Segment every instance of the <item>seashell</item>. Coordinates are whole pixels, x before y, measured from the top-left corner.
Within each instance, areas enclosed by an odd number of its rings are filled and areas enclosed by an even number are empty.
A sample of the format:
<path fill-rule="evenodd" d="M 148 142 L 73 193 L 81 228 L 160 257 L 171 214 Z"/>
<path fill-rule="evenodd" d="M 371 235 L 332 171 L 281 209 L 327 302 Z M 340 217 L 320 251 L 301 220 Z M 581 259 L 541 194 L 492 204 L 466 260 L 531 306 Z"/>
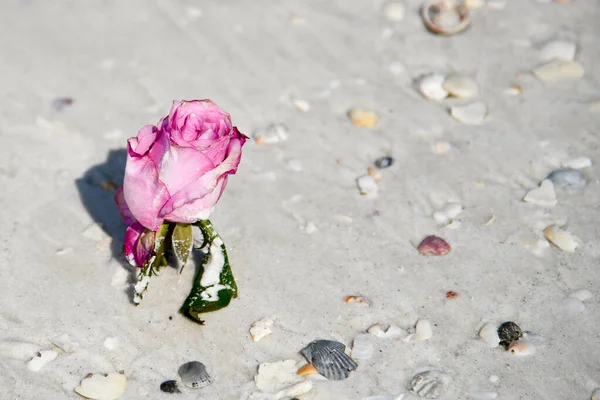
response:
<path fill-rule="evenodd" d="M 90 374 L 81 381 L 80 385 L 73 390 L 80 395 L 89 399 L 100 400 L 114 400 L 120 397 L 124 392 L 126 388 L 127 382 L 125 375 L 120 373 L 111 373 L 106 376 L 102 374 Z"/>
<path fill-rule="evenodd" d="M 383 177 L 382 173 L 378 170 L 374 168 L 369 167 L 367 170 L 368 174 L 377 182 L 380 182 L 383 178 Z"/>
<path fill-rule="evenodd" d="M 416 326 L 415 340 L 420 341 L 424 341 L 429 339 L 433 336 L 433 332 L 431 323 L 427 320 L 422 319 L 417 321 Z"/>
<path fill-rule="evenodd" d="M 376 324 L 367 329 L 368 333 L 374 336 L 387 339 L 399 339 L 403 341 L 403 342 L 407 342 L 411 340 L 412 336 L 405 330 L 401 328 L 394 325 L 390 325 L 386 331 L 383 331 L 380 324 Z"/>
<path fill-rule="evenodd" d="M 375 160 L 375 164 L 377 168 L 384 169 L 389 167 L 393 165 L 395 160 L 392 157 L 388 156 L 383 156 L 381 157 L 380 157 Z"/>
<path fill-rule="evenodd" d="M 540 53 L 540 59 L 543 61 L 561 60 L 566 61 L 570 61 L 574 60 L 577 48 L 576 44 L 568 41 L 562 40 L 555 40 L 547 43 L 541 48 Z"/>
<path fill-rule="evenodd" d="M 306 112 L 310 111 L 311 107 L 310 102 L 309 104 L 306 100 L 298 99 L 294 99 L 292 102 L 295 107 L 298 111 L 305 112 Z"/>
<path fill-rule="evenodd" d="M 103 343 L 104 347 L 109 350 L 113 350 L 117 349 L 119 345 L 119 341 L 117 337 L 107 337 Z"/>
<path fill-rule="evenodd" d="M 562 166 L 565 168 L 570 169 L 576 169 L 576 170 L 585 168 L 593 166 L 592 165 L 592 161 L 589 157 L 581 156 L 582 157 L 578 157 L 562 162 Z"/>
<path fill-rule="evenodd" d="M 445 295 L 446 299 L 455 299 L 460 297 L 460 295 L 459 293 L 452 290 L 448 290 Z"/>
<path fill-rule="evenodd" d="M 486 323 L 479 331 L 479 336 L 484 342 L 488 344 L 490 348 L 497 348 L 500 343 L 500 338 L 498 332 L 498 330 L 494 324 L 490 323 Z"/>
<path fill-rule="evenodd" d="M 506 95 L 511 96 L 516 96 L 522 93 L 523 92 L 523 88 L 521 86 L 517 85 L 513 85 L 508 88 L 504 89 L 503 93 Z"/>
<path fill-rule="evenodd" d="M 490 375 L 490 377 L 488 379 L 490 382 L 495 383 L 499 381 L 499 377 L 496 375 Z"/>
<path fill-rule="evenodd" d="M 461 32 L 468 28 L 470 24 L 470 16 L 468 8 L 461 4 L 452 1 L 444 0 L 432 0 L 425 4 L 422 9 L 422 16 L 424 23 L 428 30 L 436 34 L 443 35 L 453 35 Z"/>
<path fill-rule="evenodd" d="M 373 354 L 374 350 L 373 343 L 369 339 L 369 335 L 363 334 L 354 338 L 353 345 L 351 353 L 351 358 L 359 360 L 367 360 L 371 358 Z"/>
<path fill-rule="evenodd" d="M 320 374 L 330 380 L 341 380 L 345 379 L 349 376 L 349 372 L 357 369 L 357 363 L 344 352 L 346 346 L 342 343 L 328 340 L 317 340 L 312 342 L 307 346 L 301 350 L 301 354 L 313 365 Z"/>
<path fill-rule="evenodd" d="M 448 203 L 443 209 L 442 211 L 451 219 L 455 218 L 462 212 L 463 208 L 461 204 L 457 203 Z"/>
<path fill-rule="evenodd" d="M 449 96 L 449 92 L 444 89 L 443 85 L 445 81 L 445 75 L 440 74 L 436 73 L 432 73 L 424 76 L 420 79 L 419 84 L 419 89 L 421 93 L 426 99 L 434 101 L 439 101 L 444 99 Z"/>
<path fill-rule="evenodd" d="M 160 389 L 161 391 L 167 393 L 181 393 L 180 389 L 178 387 L 177 381 L 173 380 L 169 380 L 162 383 L 161 382 Z"/>
<path fill-rule="evenodd" d="M 582 172 L 572 169 L 553 170 L 548 176 L 546 180 L 550 180 L 557 187 L 562 188 L 560 189 L 575 190 L 581 189 L 586 186 L 586 181 L 584 177 Z"/>
<path fill-rule="evenodd" d="M 205 366 L 201 362 L 195 361 L 191 361 L 180 366 L 178 373 L 184 386 L 191 388 L 202 388 L 210 384 L 214 381 L 208 374 Z"/>
<path fill-rule="evenodd" d="M 39 371 L 47 364 L 57 358 L 58 354 L 56 351 L 50 350 L 42 350 L 34 357 L 27 363 L 28 370 L 35 372 Z"/>
<path fill-rule="evenodd" d="M 535 346 L 530 342 L 523 340 L 516 340 L 507 347 L 507 351 L 517 356 L 524 356 L 533 355 L 535 352 Z"/>
<path fill-rule="evenodd" d="M 285 125 L 280 123 L 271 124 L 254 132 L 253 137 L 257 144 L 271 144 L 280 142 L 288 139 L 288 130 Z"/>
<path fill-rule="evenodd" d="M 456 120 L 464 124 L 469 125 L 478 125 L 483 123 L 488 112 L 487 106 L 480 102 L 470 104 L 466 105 L 455 106 L 451 107 L 450 112 L 451 116 Z"/>
<path fill-rule="evenodd" d="M 425 238 L 417 247 L 419 253 L 429 256 L 440 256 L 448 254 L 451 250 L 450 245 L 443 239 L 434 235 L 430 235 Z"/>
<path fill-rule="evenodd" d="M 383 11 L 386 19 L 392 22 L 398 22 L 404 19 L 406 12 L 406 5 L 401 1 L 391 1 L 384 5 Z"/>
<path fill-rule="evenodd" d="M 298 382 L 301 378 L 298 377 L 296 363 L 294 360 L 285 360 L 271 363 L 263 363 L 259 365 L 257 374 L 254 378 L 257 388 L 266 392 L 275 392 L 282 389 L 284 387 Z"/>
<path fill-rule="evenodd" d="M 544 229 L 544 234 L 547 239 L 554 245 L 564 251 L 569 252 L 573 252 L 581 246 L 581 242 L 579 238 L 571 234 L 570 232 L 562 230 L 562 229 L 555 225 L 550 225 Z"/>
<path fill-rule="evenodd" d="M 377 183 L 373 177 L 369 175 L 365 175 L 357 178 L 356 182 L 360 192 L 360 194 L 370 198 L 374 198 L 377 197 L 378 189 Z"/>
<path fill-rule="evenodd" d="M 274 324 L 274 320 L 270 318 L 264 318 L 252 324 L 250 331 L 253 341 L 257 342 L 264 338 L 272 333 L 272 328 Z"/>
<path fill-rule="evenodd" d="M 537 67 L 532 70 L 534 76 L 541 81 L 546 82 L 554 82 L 564 80 L 580 79 L 584 74 L 584 69 L 582 65 L 575 61 L 554 60 Z"/>
<path fill-rule="evenodd" d="M 576 291 L 572 293 L 569 297 L 572 297 L 578 299 L 583 302 L 593 298 L 593 293 L 588 290 L 582 289 Z"/>
<path fill-rule="evenodd" d="M 374 112 L 367 110 L 353 108 L 348 111 L 348 116 L 351 120 L 354 126 L 366 128 L 371 128 L 377 125 L 379 121 L 379 117 Z"/>
<path fill-rule="evenodd" d="M 433 219 L 439 224 L 442 225 L 448 224 L 446 223 L 450 222 L 450 218 L 442 211 L 437 211 L 432 214 Z"/>
<path fill-rule="evenodd" d="M 290 387 L 280 390 L 275 396 L 276 399 L 286 399 L 291 398 L 295 396 L 300 396 L 304 394 L 309 392 L 313 387 L 313 382 L 309 381 L 304 381 L 296 384 Z"/>
<path fill-rule="evenodd" d="M 304 376 L 316 374 L 318 374 L 318 372 L 315 367 L 311 364 L 309 363 L 298 369 L 297 374 L 297 375 Z"/>
<path fill-rule="evenodd" d="M 408 389 L 421 397 L 429 399 L 436 399 L 442 394 L 450 382 L 451 379 L 449 375 L 443 372 L 436 370 L 430 370 L 415 375 L 410 382 Z"/>
<path fill-rule="evenodd" d="M 557 205 L 557 200 L 553 182 L 549 178 L 541 182 L 539 187 L 531 190 L 524 196 L 523 201 L 529 203 L 538 205 L 546 207 L 551 207 Z"/>
<path fill-rule="evenodd" d="M 472 98 L 478 95 L 478 87 L 476 82 L 471 78 L 465 76 L 457 75 L 449 75 L 445 80 L 443 84 L 443 89 L 449 92 L 450 96 L 459 98 L 468 99 Z"/>
<path fill-rule="evenodd" d="M 367 298 L 360 296 L 346 296 L 344 300 L 347 303 L 356 303 L 367 307 L 370 306 L 370 302 Z"/>
<path fill-rule="evenodd" d="M 508 321 L 500 325 L 497 332 L 500 339 L 500 345 L 504 346 L 505 348 L 509 346 L 512 342 L 519 340 L 522 336 L 522 331 L 520 327 L 514 322 Z"/>
<path fill-rule="evenodd" d="M 52 344 L 53 344 L 62 350 L 66 353 L 70 353 L 73 352 L 79 348 L 79 343 L 71 341 L 69 335 L 65 333 L 58 336 L 50 340 Z"/>

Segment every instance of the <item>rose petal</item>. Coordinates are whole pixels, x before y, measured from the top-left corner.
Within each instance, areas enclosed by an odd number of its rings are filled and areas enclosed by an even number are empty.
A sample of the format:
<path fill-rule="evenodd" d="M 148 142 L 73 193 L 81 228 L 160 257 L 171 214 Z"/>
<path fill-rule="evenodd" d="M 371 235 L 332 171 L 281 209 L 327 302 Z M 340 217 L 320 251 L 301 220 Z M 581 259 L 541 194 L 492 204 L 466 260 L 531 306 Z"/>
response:
<path fill-rule="evenodd" d="M 141 266 L 141 264 L 137 264 L 134 250 L 139 239 L 141 235 L 145 229 L 141 224 L 135 222 L 128 227 L 125 234 L 123 250 L 128 261 L 133 267 Z"/>
<path fill-rule="evenodd" d="M 136 155 L 141 156 L 145 155 L 151 147 L 155 141 L 157 137 L 158 131 L 156 127 L 152 125 L 146 125 L 138 131 L 138 134 L 136 138 L 131 138 L 128 142 L 132 152 Z"/>
<path fill-rule="evenodd" d="M 123 185 L 117 189 L 117 190 L 114 196 L 115 201 L 117 205 L 119 213 L 121 217 L 125 224 L 130 225 L 135 222 L 135 218 L 129 209 L 125 200 L 123 192 Z"/>
<path fill-rule="evenodd" d="M 214 169 L 215 167 L 211 160 L 200 151 L 190 147 L 171 146 L 168 152 L 165 153 L 160 165 L 159 174 L 159 180 L 165 184 L 170 194 L 176 193 L 191 182 L 198 180 L 201 176 Z"/>
<path fill-rule="evenodd" d="M 155 254 L 154 251 L 156 232 L 146 229 L 140 236 L 135 245 L 133 250 L 133 254 L 135 262 L 138 266 L 143 267 L 146 263 Z"/>
<path fill-rule="evenodd" d="M 230 132 L 232 127 L 230 116 L 210 100 L 194 100 L 192 101 L 174 101 L 168 117 L 168 125 L 170 129 L 173 142 L 180 146 L 184 146 L 199 147 L 190 142 L 200 139 L 210 139 L 214 140 L 226 135 Z"/>

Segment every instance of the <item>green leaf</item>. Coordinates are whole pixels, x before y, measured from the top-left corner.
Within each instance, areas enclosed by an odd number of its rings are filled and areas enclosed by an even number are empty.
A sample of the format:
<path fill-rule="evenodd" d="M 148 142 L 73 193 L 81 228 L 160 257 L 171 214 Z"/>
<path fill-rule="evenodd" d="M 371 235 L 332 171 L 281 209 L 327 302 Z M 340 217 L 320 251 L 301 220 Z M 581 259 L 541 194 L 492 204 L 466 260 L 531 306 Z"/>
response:
<path fill-rule="evenodd" d="M 203 220 L 194 224 L 200 228 L 208 241 L 205 245 L 207 249 L 207 253 L 204 257 L 201 264 L 199 273 L 196 277 L 190 294 L 182 307 L 181 312 L 185 315 L 193 320 L 202 324 L 203 322 L 200 318 L 200 314 L 215 311 L 225 307 L 230 303 L 231 299 L 237 297 L 237 287 L 230 266 L 225 245 L 220 237 L 215 231 L 209 220 Z"/>
<path fill-rule="evenodd" d="M 178 259 L 183 263 L 182 270 L 184 265 L 186 264 L 192 249 L 193 244 L 193 240 L 192 225 L 188 224 L 177 223 L 173 231 L 172 238 L 172 242 L 173 250 Z"/>

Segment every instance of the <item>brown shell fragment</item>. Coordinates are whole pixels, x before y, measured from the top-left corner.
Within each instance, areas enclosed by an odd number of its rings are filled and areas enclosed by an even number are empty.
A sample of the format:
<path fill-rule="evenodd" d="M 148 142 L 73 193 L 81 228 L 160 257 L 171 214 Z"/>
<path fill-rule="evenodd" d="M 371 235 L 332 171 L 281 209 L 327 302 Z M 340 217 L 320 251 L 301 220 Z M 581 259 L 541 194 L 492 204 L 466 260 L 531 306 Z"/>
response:
<path fill-rule="evenodd" d="M 443 239 L 434 235 L 430 235 L 425 238 L 419 245 L 417 249 L 421 254 L 429 256 L 440 256 L 448 254 L 451 250 L 451 246 Z"/>

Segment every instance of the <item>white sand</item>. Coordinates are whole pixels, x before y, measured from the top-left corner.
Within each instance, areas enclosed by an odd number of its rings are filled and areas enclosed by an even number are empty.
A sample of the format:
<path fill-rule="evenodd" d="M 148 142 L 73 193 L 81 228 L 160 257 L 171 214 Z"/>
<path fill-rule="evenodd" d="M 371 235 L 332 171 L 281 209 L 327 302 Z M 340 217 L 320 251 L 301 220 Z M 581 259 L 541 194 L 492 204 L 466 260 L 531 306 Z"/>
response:
<path fill-rule="evenodd" d="M 252 379 L 259 363 L 302 358 L 297 352 L 315 338 L 334 339 L 348 344 L 375 322 L 409 328 L 421 317 L 433 322 L 433 338 L 424 342 L 402 343 L 377 339 L 375 355 L 342 382 L 317 381 L 309 399 L 360 399 L 379 394 L 402 394 L 415 371 L 430 366 L 450 372 L 453 380 L 443 399 L 466 399 L 472 391 L 496 391 L 501 399 L 587 399 L 600 382 L 599 262 L 600 251 L 599 112 L 590 111 L 587 103 L 599 99 L 598 5 L 595 1 L 576 0 L 565 5 L 527 0 L 508 1 L 504 10 L 480 9 L 473 13 L 473 27 L 462 35 L 444 38 L 426 32 L 418 15 L 419 0 L 408 0 L 406 18 L 392 25 L 382 17 L 380 1 L 115 1 L 5 1 L 0 7 L 0 85 L 4 94 L 0 115 L 0 207 L 2 258 L 0 273 L 0 399 L 57 399 L 78 397 L 73 390 L 87 373 L 124 371 L 129 381 L 123 399 L 162 398 L 244 399 L 257 390 Z M 198 326 L 177 313 L 190 288 L 194 267 L 187 267 L 181 276 L 172 268 L 153 280 L 140 307 L 132 306 L 123 259 L 115 257 L 125 232 L 109 193 L 96 186 L 104 179 L 121 180 L 120 162 L 105 165 L 109 150 L 122 149 L 139 128 L 166 115 L 173 99 L 210 98 L 230 113 L 245 134 L 275 121 L 289 126 L 290 140 L 268 145 L 247 144 L 238 175 L 232 177 L 212 220 L 227 245 L 241 296 L 226 309 L 206 316 L 206 326 Z M 482 126 L 465 126 L 451 118 L 446 109 L 458 101 L 428 102 L 414 88 L 413 79 L 432 71 L 465 73 L 475 78 L 490 114 Z M 549 209 L 521 202 L 522 197 L 563 161 L 578 156 L 590 156 L 595 165 L 584 170 L 589 185 L 573 194 L 558 190 L 558 205 Z M 543 84 L 525 73 L 538 64 L 538 48 L 552 37 L 576 41 L 584 78 L 567 83 Z M 500 323 L 509 319 L 543 337 L 534 356 L 518 358 L 478 341 L 476 334 L 485 321 Z M 160 382 L 177 378 L 177 367 L 190 360 L 202 361 L 215 381 L 210 387 L 177 395 L 160 393 Z M 541 238 L 544 226 L 564 223 L 584 244 L 575 254 L 551 247 L 537 258 L 521 242 Z M 397 162 L 384 172 L 377 199 L 361 198 L 354 183 L 376 157 L 390 153 Z M 78 351 L 61 354 L 38 372 L 27 371 L 26 363 L 37 350 L 52 349 L 50 339 L 65 333 L 80 344 Z M 441 258 L 421 257 L 414 248 L 428 233 L 445 237 L 454 249 Z M 464 205 L 458 230 L 439 227 L 430 215 L 450 200 Z M 350 106 L 374 110 L 382 119 L 372 130 L 353 127 L 345 115 Z M 580 312 L 570 316 L 561 311 L 561 298 L 581 288 L 594 293 Z M 248 332 L 252 323 L 268 315 L 277 318 L 272 335 L 254 344 Z M 365 295 L 374 304 L 368 308 L 343 303 L 344 295 Z M 94 215 L 116 239 L 112 245 L 93 229 Z M 71 96 L 75 103 L 59 112 L 51 108 L 53 98 Z M 437 141 L 449 141 L 454 147 L 445 155 L 430 150 Z M 502 92 L 512 84 L 523 86 L 523 94 L 513 98 Z M 303 114 L 292 105 L 293 98 L 309 102 L 311 109 Z M 285 169 L 289 159 L 301 160 L 302 172 Z M 118 337 L 118 347 L 112 351 L 102 345 L 107 337 Z M 313 221 L 319 230 L 305 234 L 303 224 Z M 447 289 L 461 293 L 459 299 L 445 300 Z M 497 216 L 495 224 L 483 225 L 491 215 Z"/>

